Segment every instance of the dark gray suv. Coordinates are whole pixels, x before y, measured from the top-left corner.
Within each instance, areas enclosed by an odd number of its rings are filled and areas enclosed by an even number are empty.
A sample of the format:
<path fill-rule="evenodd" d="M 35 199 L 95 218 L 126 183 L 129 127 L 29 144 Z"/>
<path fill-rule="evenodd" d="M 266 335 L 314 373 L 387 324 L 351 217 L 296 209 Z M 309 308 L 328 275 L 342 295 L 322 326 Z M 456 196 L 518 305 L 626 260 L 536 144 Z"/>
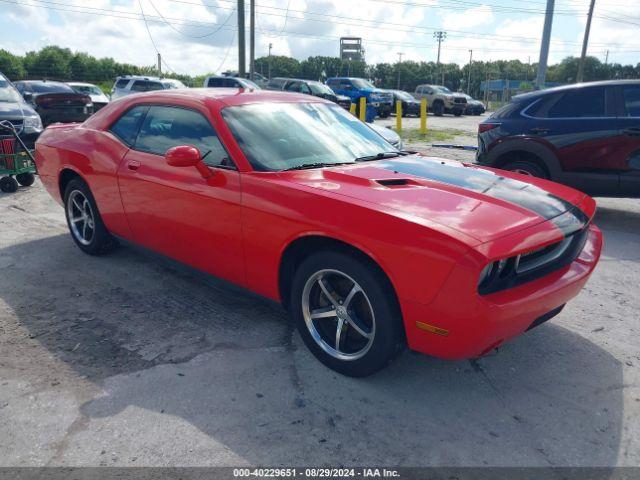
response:
<path fill-rule="evenodd" d="M 22 139 L 29 148 L 33 148 L 35 142 L 43 129 L 42 122 L 39 115 L 30 104 L 26 102 L 11 82 L 0 72 L 0 121 L 7 120 L 13 124 Z M 0 136 L 6 135 L 6 132 L 0 132 Z"/>

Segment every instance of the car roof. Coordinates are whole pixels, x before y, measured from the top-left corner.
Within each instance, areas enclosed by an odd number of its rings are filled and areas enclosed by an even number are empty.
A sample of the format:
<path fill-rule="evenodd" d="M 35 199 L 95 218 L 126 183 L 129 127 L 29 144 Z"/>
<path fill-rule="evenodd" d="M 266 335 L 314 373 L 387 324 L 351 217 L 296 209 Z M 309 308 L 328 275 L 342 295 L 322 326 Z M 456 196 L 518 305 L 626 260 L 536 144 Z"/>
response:
<path fill-rule="evenodd" d="M 89 83 L 81 82 L 67 82 L 68 85 L 85 86 L 95 86 L 97 85 Z"/>
<path fill-rule="evenodd" d="M 606 86 L 629 85 L 629 84 L 636 85 L 640 84 L 640 80 L 634 79 L 629 80 L 611 80 L 579 83 L 573 84 L 563 85 L 542 90 L 538 90 L 517 95 L 511 99 L 515 101 L 522 101 L 556 93 L 576 89 L 601 86 Z"/>
<path fill-rule="evenodd" d="M 286 92 L 270 90 L 243 89 L 233 88 L 191 88 L 187 89 L 163 90 L 140 93 L 125 97 L 119 101 L 128 99 L 128 102 L 137 103 L 136 100 L 147 102 L 161 102 L 165 99 L 181 100 L 212 101 L 218 102 L 222 106 L 231 106 L 258 103 L 274 102 L 281 103 L 287 102 L 296 103 L 322 103 L 333 104 L 333 102 L 317 97 L 290 92 Z"/>

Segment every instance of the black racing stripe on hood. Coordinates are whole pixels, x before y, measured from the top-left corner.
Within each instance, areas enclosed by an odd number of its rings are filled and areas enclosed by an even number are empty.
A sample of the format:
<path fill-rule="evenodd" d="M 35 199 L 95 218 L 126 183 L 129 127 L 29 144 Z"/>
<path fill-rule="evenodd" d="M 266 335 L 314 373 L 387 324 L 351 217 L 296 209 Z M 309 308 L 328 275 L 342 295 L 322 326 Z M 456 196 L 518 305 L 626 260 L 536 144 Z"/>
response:
<path fill-rule="evenodd" d="M 396 172 L 452 185 L 505 201 L 520 206 L 537 214 L 546 220 L 552 220 L 559 216 L 559 227 L 566 235 L 569 230 L 574 231 L 579 224 L 581 229 L 588 221 L 587 216 L 578 208 L 571 203 L 548 192 L 532 184 L 504 177 L 492 171 L 461 166 L 413 157 L 395 158 L 376 163 L 377 167 L 387 169 Z"/>

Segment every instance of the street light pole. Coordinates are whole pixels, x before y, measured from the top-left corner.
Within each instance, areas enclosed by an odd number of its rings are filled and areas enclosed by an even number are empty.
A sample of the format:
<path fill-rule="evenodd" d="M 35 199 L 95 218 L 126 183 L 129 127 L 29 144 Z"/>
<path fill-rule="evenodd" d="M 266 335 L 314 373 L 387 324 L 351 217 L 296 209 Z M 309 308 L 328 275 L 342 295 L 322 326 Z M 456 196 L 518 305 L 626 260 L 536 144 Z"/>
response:
<path fill-rule="evenodd" d="M 595 0 L 591 0 L 588 15 L 584 36 L 581 54 L 578 70 L 576 81 L 579 83 L 583 81 L 585 59 L 586 55 L 591 24 L 595 4 Z"/>
<path fill-rule="evenodd" d="M 402 52 L 397 52 L 398 54 L 398 64 L 397 85 L 397 89 L 400 90 L 400 77 L 401 73 L 400 72 L 400 68 L 402 60 L 402 56 L 405 54 Z"/>
<path fill-rule="evenodd" d="M 271 57 L 272 43 L 269 43 L 268 48 L 268 78 L 270 81 L 271 77 Z"/>
<path fill-rule="evenodd" d="M 250 80 L 254 82 L 255 72 L 255 0 L 250 0 L 250 61 L 249 65 L 250 69 Z"/>
<path fill-rule="evenodd" d="M 554 0 L 547 0 L 547 2 L 541 47 L 536 82 L 536 87 L 539 89 L 544 86 L 546 74 L 550 40 L 554 8 Z"/>
<path fill-rule="evenodd" d="M 238 75 L 242 78 L 244 78 L 246 72 L 245 43 L 245 5 L 244 0 L 238 0 L 237 3 L 238 31 Z"/>

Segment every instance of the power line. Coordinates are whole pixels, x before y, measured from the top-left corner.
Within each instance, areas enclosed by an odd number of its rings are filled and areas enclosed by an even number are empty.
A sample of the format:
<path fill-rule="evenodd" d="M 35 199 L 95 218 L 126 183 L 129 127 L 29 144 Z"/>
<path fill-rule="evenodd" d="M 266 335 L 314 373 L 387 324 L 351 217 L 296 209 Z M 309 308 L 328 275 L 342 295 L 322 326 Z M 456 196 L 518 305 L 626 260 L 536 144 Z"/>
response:
<path fill-rule="evenodd" d="M 200 39 L 208 37 L 214 35 L 220 31 L 227 23 L 231 18 L 235 12 L 235 8 L 232 8 L 230 13 L 220 25 L 218 28 L 211 32 L 201 35 L 193 35 L 187 34 L 176 27 L 166 19 L 155 5 L 152 0 L 148 0 L 151 5 L 158 15 L 163 19 L 165 23 L 175 31 L 187 37 L 196 39 Z"/>
<path fill-rule="evenodd" d="M 178 75 L 166 62 L 160 53 L 156 45 L 151 33 L 148 25 L 146 19 L 142 5 L 141 0 L 138 0 L 139 7 L 143 18 L 147 33 L 156 53 L 162 64 L 164 64 L 171 73 Z"/>
<path fill-rule="evenodd" d="M 81 6 L 74 9 L 57 7 L 51 5 L 57 5 L 70 6 L 66 4 L 49 0 L 29 0 L 41 4 L 36 5 L 15 0 L 0 0 L 0 2 L 26 6 L 46 8 L 53 10 L 84 14 L 99 15 L 137 20 L 143 20 L 146 22 L 167 23 L 203 27 L 219 26 L 223 29 L 231 29 L 236 27 L 225 26 L 214 22 L 188 21 L 167 17 L 164 19 L 146 14 L 144 19 L 134 12 L 126 12 L 119 10 L 102 9 L 95 7 L 89 7 Z M 417 48 L 424 49 L 425 45 L 416 43 L 384 41 L 376 39 L 362 37 L 368 42 L 373 44 L 399 46 L 412 46 Z M 337 39 L 341 36 L 316 35 L 299 32 L 286 32 L 291 36 L 298 36 L 308 38 L 329 39 Z M 476 50 L 487 52 L 514 52 L 523 53 L 521 48 L 512 49 L 498 48 L 483 48 L 477 47 Z M 640 51 L 628 49 L 618 48 L 615 52 L 625 52 L 634 53 Z M 468 48 L 464 46 L 457 47 L 450 46 L 450 50 L 465 50 Z M 565 49 L 555 51 L 569 52 L 573 52 L 573 49 L 569 50 Z M 640 46 L 634 46 L 634 48 L 640 48 Z M 179 3 L 190 3 L 183 1 Z M 276 30 L 265 30 L 274 32 Z M 171 22 L 168 20 L 176 20 Z M 85 10 L 76 9 L 81 8 Z"/>

